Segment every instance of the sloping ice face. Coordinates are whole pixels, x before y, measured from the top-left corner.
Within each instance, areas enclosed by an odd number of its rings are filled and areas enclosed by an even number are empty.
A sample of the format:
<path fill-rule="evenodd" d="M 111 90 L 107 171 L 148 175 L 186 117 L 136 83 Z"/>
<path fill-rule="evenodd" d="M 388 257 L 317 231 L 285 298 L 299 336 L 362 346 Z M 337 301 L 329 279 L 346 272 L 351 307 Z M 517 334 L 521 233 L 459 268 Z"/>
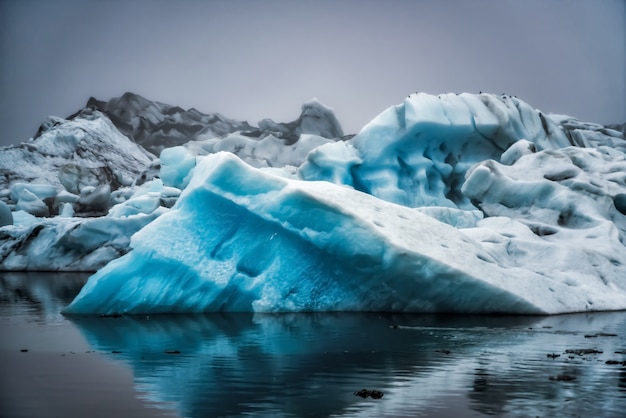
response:
<path fill-rule="evenodd" d="M 163 215 L 133 236 L 131 252 L 109 264 L 94 275 L 73 302 L 64 310 L 66 314 L 231 311 L 351 311 L 458 312 L 512 312 L 532 314 L 578 310 L 590 296 L 530 271 L 502 266 L 463 232 L 410 208 L 386 202 L 347 187 L 323 182 L 308 182 L 281 178 L 248 166 L 231 153 L 217 153 L 201 160 L 189 185 L 172 211 Z M 555 288 L 556 292 L 545 292 L 546 287 Z"/>

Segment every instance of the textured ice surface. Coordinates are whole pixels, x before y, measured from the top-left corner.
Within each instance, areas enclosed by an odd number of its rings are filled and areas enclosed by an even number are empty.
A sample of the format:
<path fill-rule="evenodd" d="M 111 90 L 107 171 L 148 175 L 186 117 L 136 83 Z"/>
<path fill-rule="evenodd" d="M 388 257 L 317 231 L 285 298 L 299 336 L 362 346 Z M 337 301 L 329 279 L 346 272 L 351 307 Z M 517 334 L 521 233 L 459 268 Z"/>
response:
<path fill-rule="evenodd" d="M 37 218 L 23 211 L 13 212 L 14 225 L 4 227 L 0 232 L 0 256 L 2 270 L 24 271 L 94 271 L 128 251 L 130 236 L 157 217 L 160 213 L 142 214 L 120 218 L 107 217 L 87 218 L 70 217 L 72 211 L 68 210 L 63 215 L 52 218 Z"/>
<path fill-rule="evenodd" d="M 349 185 L 385 200 L 412 207 L 429 206 L 442 206 L 474 209 L 469 200 L 460 190 L 464 182 L 465 173 L 475 164 L 490 159 L 499 159 L 503 152 L 520 139 L 529 140 L 538 150 L 559 148 L 570 144 L 566 135 L 554 122 L 515 97 L 486 94 L 447 94 L 436 96 L 421 93 L 410 96 L 401 104 L 389 108 L 368 124 L 350 142 L 326 145 L 315 150 L 301 169 L 301 177 L 309 180 L 320 179 Z"/>
<path fill-rule="evenodd" d="M 333 111 L 315 100 L 304 105 L 299 119 L 283 124 L 264 119 L 258 126 L 148 101 L 131 93 L 105 103 L 91 100 L 91 106 L 68 119 L 48 118 L 33 141 L 0 152 L 0 201 L 7 203 L 0 228 L 0 269 L 95 269 L 129 251 L 130 235 L 159 218 L 135 236 L 131 252 L 95 275 L 70 312 L 146 312 L 224 310 L 291 311 L 308 310 L 370 310 L 551 313 L 626 308 L 626 217 L 626 143 L 622 130 L 584 122 L 567 116 L 542 114 L 514 96 L 464 93 L 435 96 L 419 93 L 383 112 L 353 137 L 344 135 Z M 160 149 L 169 144 L 156 160 L 132 140 Z"/>
<path fill-rule="evenodd" d="M 324 182 L 311 182 L 286 179 L 250 167 L 230 153 L 220 153 L 203 158 L 196 167 L 191 181 L 172 210 L 162 216 L 133 236 L 131 252 L 112 262 L 95 274 L 65 312 L 70 314 L 91 313 L 120 313 L 226 311 L 337 311 L 354 310 L 377 311 L 551 313 L 596 309 L 626 308 L 626 290 L 621 275 L 612 275 L 626 259 L 624 252 L 610 255 L 615 262 L 597 266 L 606 277 L 592 277 L 581 283 L 560 272 L 540 271 L 500 259 L 501 249 L 493 250 L 468 234 L 413 209 L 384 201 L 346 187 Z M 569 256 L 567 247 L 560 253 L 556 255 L 568 256 L 572 269 L 582 269 L 597 261 Z M 542 239 L 521 224 L 508 230 L 521 239 Z M 555 253 L 535 252 L 538 257 L 545 253 L 543 266 L 551 265 Z M 491 233 L 493 225 L 484 229 Z"/>

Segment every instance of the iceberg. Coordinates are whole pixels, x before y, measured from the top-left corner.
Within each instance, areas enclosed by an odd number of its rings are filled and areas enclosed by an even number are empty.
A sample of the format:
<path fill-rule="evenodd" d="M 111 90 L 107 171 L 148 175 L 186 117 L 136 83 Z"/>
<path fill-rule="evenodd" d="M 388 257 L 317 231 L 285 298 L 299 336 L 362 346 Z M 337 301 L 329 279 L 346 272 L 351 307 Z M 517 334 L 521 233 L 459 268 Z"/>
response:
<path fill-rule="evenodd" d="M 415 209 L 381 200 L 352 188 L 327 182 L 288 179 L 251 167 L 230 153 L 216 153 L 200 160 L 188 185 L 173 208 L 132 236 L 130 252 L 98 271 L 63 313 L 70 314 L 121 314 L 222 311 L 282 312 L 287 311 L 367 311 L 506 313 L 537 314 L 624 308 L 626 299 L 626 287 L 620 275 L 608 274 L 626 261 L 626 251 L 609 255 L 617 263 L 605 263 L 596 268 L 604 273 L 603 278 L 591 277 L 581 284 L 561 274 L 549 274 L 551 251 L 545 256 L 546 272 L 500 261 L 501 254 L 468 234 Z M 582 268 L 590 260 L 570 258 L 573 270 Z M 518 224 L 512 231 L 523 241 L 528 239 Z M 602 254 L 598 254 L 594 262 L 600 263 Z"/>
<path fill-rule="evenodd" d="M 22 210 L 13 212 L 14 225 L 0 229 L 0 260 L 3 271 L 95 271 L 128 251 L 131 236 L 150 222 L 157 218 L 160 213 L 156 211 L 150 214 L 141 213 L 125 217 L 105 217 L 85 218 L 73 217 L 71 206 L 65 206 L 62 215 L 51 218 L 37 218 Z"/>

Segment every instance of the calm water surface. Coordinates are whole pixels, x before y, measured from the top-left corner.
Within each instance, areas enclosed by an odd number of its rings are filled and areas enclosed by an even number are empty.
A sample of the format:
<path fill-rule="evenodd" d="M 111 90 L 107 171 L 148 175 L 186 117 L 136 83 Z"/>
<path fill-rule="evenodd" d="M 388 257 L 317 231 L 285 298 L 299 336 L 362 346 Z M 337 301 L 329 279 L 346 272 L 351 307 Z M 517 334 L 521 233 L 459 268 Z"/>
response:
<path fill-rule="evenodd" d="M 114 318 L 86 317 L 63 318 L 59 312 L 81 288 L 87 276 L 83 274 L 0 273 L 0 417 L 161 417 L 229 417 L 242 416 L 295 417 L 466 417 L 484 416 L 541 417 L 626 417 L 626 362 L 626 316 L 625 312 L 567 315 L 548 317 L 507 317 L 364 314 L 299 314 L 265 315 L 231 314 L 142 316 Z M 384 392 L 382 399 L 360 398 L 353 393 L 363 388 Z M 598 351 L 570 353 L 566 350 Z"/>

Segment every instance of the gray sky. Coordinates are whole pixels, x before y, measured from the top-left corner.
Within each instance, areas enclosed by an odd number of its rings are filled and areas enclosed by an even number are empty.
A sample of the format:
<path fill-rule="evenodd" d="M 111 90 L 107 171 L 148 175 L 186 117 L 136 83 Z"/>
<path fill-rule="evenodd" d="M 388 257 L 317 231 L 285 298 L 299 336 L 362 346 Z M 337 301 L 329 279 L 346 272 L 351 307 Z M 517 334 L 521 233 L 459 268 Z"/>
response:
<path fill-rule="evenodd" d="M 256 122 L 266 116 L 282 123 L 297 118 L 302 103 L 314 97 L 334 108 L 347 134 L 355 132 L 384 109 L 402 101 L 408 94 L 419 90 L 431 93 L 477 91 L 513 94 L 545 112 L 570 114 L 583 120 L 602 123 L 626 122 L 626 0 L 431 0 L 330 0 L 235 0 L 213 1 L 189 0 L 0 0 L 0 145 L 21 142 L 32 136 L 47 115 L 67 116 L 84 106 L 90 95 L 105 100 L 131 90 L 150 99 L 207 112 L 219 112 L 228 117 Z"/>

